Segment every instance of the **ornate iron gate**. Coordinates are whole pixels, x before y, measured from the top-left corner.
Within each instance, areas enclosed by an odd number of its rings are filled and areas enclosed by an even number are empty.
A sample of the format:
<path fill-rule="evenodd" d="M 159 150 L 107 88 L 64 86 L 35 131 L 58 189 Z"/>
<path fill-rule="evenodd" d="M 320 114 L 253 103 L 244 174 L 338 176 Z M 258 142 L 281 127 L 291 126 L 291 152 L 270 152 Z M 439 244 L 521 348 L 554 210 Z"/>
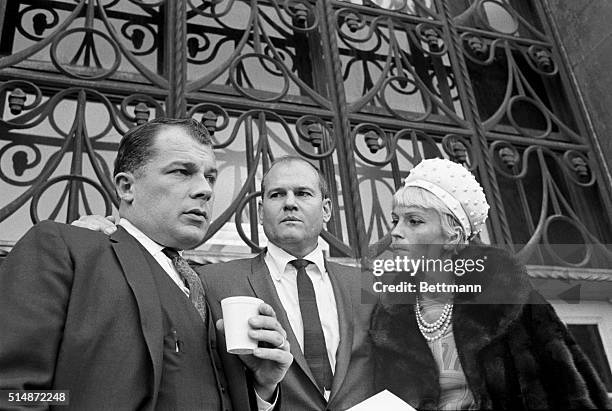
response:
<path fill-rule="evenodd" d="M 230 223 L 253 252 L 262 245 L 256 217 L 258 182 L 272 159 L 284 153 L 297 153 L 319 164 L 328 178 L 335 206 L 332 220 L 323 235 L 333 255 L 364 259 L 378 254 L 385 246 L 391 195 L 411 168 L 424 157 L 446 156 L 472 169 L 483 184 L 491 204 L 488 239 L 516 250 L 527 261 L 540 264 L 606 267 L 612 254 L 605 244 L 612 243 L 610 182 L 600 166 L 603 159 L 567 78 L 566 64 L 551 36 L 544 3 L 494 0 L 366 0 L 354 2 L 311 0 L 0 0 L 0 190 L 0 240 L 13 241 L 34 221 L 65 215 L 68 222 L 85 213 L 111 213 L 114 198 L 109 169 L 120 136 L 128 129 L 155 116 L 192 116 L 202 121 L 215 138 L 220 169 L 214 221 L 207 237 L 218 236 Z"/>

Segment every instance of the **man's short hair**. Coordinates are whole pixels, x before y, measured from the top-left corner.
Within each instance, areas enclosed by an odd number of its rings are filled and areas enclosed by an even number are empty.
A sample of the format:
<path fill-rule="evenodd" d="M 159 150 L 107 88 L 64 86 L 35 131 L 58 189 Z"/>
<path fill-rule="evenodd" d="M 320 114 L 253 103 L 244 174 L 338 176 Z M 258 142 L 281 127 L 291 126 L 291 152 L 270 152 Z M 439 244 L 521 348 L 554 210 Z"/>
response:
<path fill-rule="evenodd" d="M 135 172 L 145 165 L 150 160 L 154 153 L 153 148 L 157 134 L 165 127 L 179 127 L 185 130 L 189 136 L 198 142 L 208 146 L 212 146 L 212 139 L 207 129 L 199 122 L 193 119 L 183 119 L 157 118 L 148 122 L 138 126 L 128 131 L 121 140 L 114 164 L 114 176 L 121 172 Z"/>
<path fill-rule="evenodd" d="M 319 183 L 319 187 L 323 198 L 329 198 L 329 187 L 324 175 L 322 173 L 318 168 L 308 161 L 301 157 L 293 155 L 288 155 L 279 158 L 273 161 L 270 167 L 263 176 L 261 183 L 261 192 L 263 197 L 265 190 L 265 181 L 267 176 L 272 169 L 276 166 L 280 164 L 286 164 L 296 162 L 301 162 L 306 164 L 310 166 L 316 173 L 318 177 Z"/>

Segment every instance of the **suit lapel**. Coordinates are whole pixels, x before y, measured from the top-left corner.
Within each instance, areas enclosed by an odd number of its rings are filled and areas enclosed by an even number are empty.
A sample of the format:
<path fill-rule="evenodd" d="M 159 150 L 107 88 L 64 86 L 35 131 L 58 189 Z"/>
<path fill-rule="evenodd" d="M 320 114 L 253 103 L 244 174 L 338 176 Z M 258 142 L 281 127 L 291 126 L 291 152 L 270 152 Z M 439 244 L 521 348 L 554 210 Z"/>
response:
<path fill-rule="evenodd" d="M 292 329 L 285 310 L 279 298 L 277 293 L 267 266 L 264 261 L 265 251 L 252 259 L 251 271 L 248 276 L 249 282 L 256 296 L 272 306 L 277 315 L 278 320 L 287 333 L 287 339 L 290 344 L 290 351 L 294 358 L 294 360 L 315 386 L 317 385 L 298 342 Z"/>
<path fill-rule="evenodd" d="M 355 279 L 341 279 L 338 270 L 334 272 L 332 264 L 326 264 L 326 268 L 334 291 L 338 315 L 340 338 L 338 349 L 336 356 L 336 364 L 330 399 L 330 404 L 339 391 L 346 376 L 351 356 L 353 337 L 353 305 L 349 286 Z"/>
<path fill-rule="evenodd" d="M 137 303 L 143 335 L 151 357 L 153 365 L 154 397 L 152 403 L 156 403 L 161 377 L 161 370 L 163 358 L 163 333 L 161 304 L 155 283 L 150 271 L 150 266 L 136 240 L 121 227 L 118 227 L 117 231 L 111 235 L 112 246 L 122 268 L 127 282 L 133 293 Z"/>

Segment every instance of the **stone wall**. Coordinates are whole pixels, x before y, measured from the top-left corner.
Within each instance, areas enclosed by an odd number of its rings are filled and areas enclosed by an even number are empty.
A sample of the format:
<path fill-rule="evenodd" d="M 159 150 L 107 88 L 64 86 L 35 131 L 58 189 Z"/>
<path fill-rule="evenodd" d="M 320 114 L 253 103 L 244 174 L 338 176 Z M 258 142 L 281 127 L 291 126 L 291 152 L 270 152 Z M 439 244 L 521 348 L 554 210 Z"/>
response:
<path fill-rule="evenodd" d="M 547 10 L 551 13 L 552 23 L 566 53 L 581 96 L 584 102 L 607 164 L 607 170 L 603 171 L 609 173 L 612 168 L 612 0 L 542 0 Z"/>

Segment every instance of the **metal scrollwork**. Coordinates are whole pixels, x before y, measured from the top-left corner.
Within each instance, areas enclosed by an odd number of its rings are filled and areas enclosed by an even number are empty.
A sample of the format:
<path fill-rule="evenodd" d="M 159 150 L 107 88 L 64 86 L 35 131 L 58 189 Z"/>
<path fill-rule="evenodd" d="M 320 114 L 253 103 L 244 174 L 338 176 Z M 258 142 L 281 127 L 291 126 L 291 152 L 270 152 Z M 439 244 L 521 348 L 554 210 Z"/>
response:
<path fill-rule="evenodd" d="M 133 47 L 131 53 L 136 56 L 142 56 L 150 54 L 156 49 L 158 48 L 157 39 L 157 34 L 151 26 L 132 22 L 125 22 L 121 28 L 121 32 L 126 39 L 130 40 Z M 147 43 L 151 43 L 147 48 L 143 48 Z M 149 37 L 151 39 L 145 42 Z"/>
<path fill-rule="evenodd" d="M 294 144 L 295 149 L 303 155 L 312 159 L 319 159 L 327 157 L 331 155 L 335 149 L 335 139 L 331 138 L 334 134 L 326 122 L 322 121 L 319 117 L 311 115 L 307 115 L 299 118 L 296 123 L 296 130 L 299 137 L 304 140 L 309 142 L 314 148 L 324 150 L 316 154 L 308 153 L 300 149 L 298 145 Z"/>
<path fill-rule="evenodd" d="M 477 35 L 470 32 L 465 32 L 460 35 L 462 40 L 461 44 L 464 51 L 464 55 L 471 61 L 480 65 L 489 65 L 494 61 L 496 48 L 498 47 L 501 40 L 499 39 L 492 40 L 488 38 Z"/>
<path fill-rule="evenodd" d="M 131 41 L 129 46 L 125 44 L 125 35 L 117 32 L 115 26 L 107 14 L 106 6 L 103 5 L 102 2 L 97 2 L 98 6 L 97 10 L 100 18 L 106 28 L 108 35 L 106 41 L 110 43 L 115 53 L 116 57 L 111 68 L 120 63 L 122 57 L 129 61 L 139 72 L 153 84 L 164 89 L 168 89 L 168 80 L 162 76 L 138 59 L 136 54 L 130 50 L 134 46 Z M 146 6 L 150 13 L 155 13 L 153 7 L 166 2 L 165 1 L 150 3 L 140 2 L 135 4 L 147 5 Z M 161 47 L 157 40 L 153 40 L 155 47 Z M 105 78 L 111 75 L 111 72 L 115 72 L 116 68 L 109 71 Z M 152 53 L 147 50 L 148 54 Z M 154 32 L 156 30 L 150 29 Z"/>
<path fill-rule="evenodd" d="M 583 267 L 593 263 L 593 259 L 612 257 L 612 253 L 603 246 L 600 240 L 590 233 L 580 215 L 578 205 L 571 202 L 566 189 L 555 181 L 554 177 L 560 169 L 566 168 L 566 173 L 574 183 L 583 187 L 594 185 L 594 176 L 588 170 L 588 160 L 584 154 L 574 150 L 568 150 L 563 155 L 548 148 L 532 145 L 526 148 L 521 156 L 514 145 L 501 141 L 495 141 L 489 150 L 491 156 L 496 160 L 494 164 L 498 173 L 513 181 L 517 204 L 522 208 L 523 214 L 530 237 L 527 243 L 516 255 L 523 262 L 534 256 L 541 262 L 550 263 L 550 257 L 556 265 Z M 533 191 L 528 191 L 527 184 L 528 166 L 537 168 L 541 181 L 541 191 L 540 195 Z M 578 233 L 581 239 L 574 238 L 571 245 L 565 242 L 572 236 L 568 231 L 568 225 Z M 539 217 L 534 221 L 533 210 L 539 208 Z M 531 198 L 541 198 L 537 205 L 531 203 Z M 559 232 L 562 232 L 565 240 L 559 241 Z M 552 228 L 561 224 L 565 225 L 564 229 Z M 539 244 L 543 244 L 545 253 L 539 248 Z M 599 256 L 593 256 L 596 248 Z M 534 157 L 531 162 L 528 161 L 530 156 Z"/>
<path fill-rule="evenodd" d="M 86 194 L 103 198 L 107 214 L 115 201 L 109 166 L 119 138 L 130 128 L 160 116 L 196 118 L 209 131 L 220 161 L 220 183 L 226 188 L 221 213 L 210 225 L 207 240 L 235 219 L 238 235 L 253 252 L 260 248 L 255 206 L 259 179 L 277 155 L 293 153 L 318 163 L 330 185 L 331 197 L 342 196 L 343 211 L 336 211 L 322 236 L 333 254 L 360 258 L 369 252 L 379 252 L 389 242 L 387 212 L 391 194 L 411 167 L 427 157 L 447 157 L 475 172 L 492 204 L 489 238 L 497 243 L 529 242 L 520 255 L 528 255 L 533 245 L 556 240 L 560 226 L 574 231 L 576 241 L 597 242 L 599 212 L 584 208 L 608 210 L 611 201 L 601 196 L 599 158 L 580 116 L 562 101 L 568 80 L 552 36 L 539 30 L 547 26 L 506 0 L 472 0 L 462 14 L 451 0 L 365 0 L 359 3 L 304 0 L 121 0 L 8 1 L 2 34 L 8 34 L 0 66 L 5 79 L 20 78 L 0 83 L 0 94 L 4 100 L 4 115 L 0 120 L 0 183 L 9 185 L 15 197 L 0 208 L 0 221 L 20 218 L 18 210 L 30 208 L 33 220 L 67 211 L 68 220 L 91 208 Z M 586 249 L 580 248 L 570 259 L 560 252 L 555 264 L 593 264 Z M 525 226 L 509 227 L 516 213 Z M 538 258 L 550 253 L 540 247 Z"/>
<path fill-rule="evenodd" d="M 471 171 L 475 170 L 476 165 L 473 161 L 474 156 L 470 142 L 462 136 L 454 134 L 448 134 L 442 140 L 442 146 L 444 150 L 449 156 L 451 160 L 464 165 Z"/>
<path fill-rule="evenodd" d="M 407 6 L 407 0 L 366 0 L 366 4 L 382 9 L 386 10 L 395 11 L 399 11 L 405 9 Z"/>
<path fill-rule="evenodd" d="M 558 67 L 554 59 L 551 54 L 550 50 L 546 49 L 546 48 L 534 45 L 531 45 L 528 49 L 526 59 L 528 63 L 535 71 L 544 76 L 555 76 L 558 72 Z M 524 53 L 523 49 L 520 50 Z"/>
<path fill-rule="evenodd" d="M 312 83 L 304 78 L 296 55 L 299 51 L 282 39 L 284 36 L 291 37 L 316 30 L 319 26 L 319 13 L 311 3 L 305 0 L 275 0 L 265 4 L 252 0 L 238 3 L 222 17 L 217 12 L 214 16 L 208 12 L 208 3 L 193 12 L 194 20 L 198 20 L 197 24 L 204 24 L 200 15 L 214 19 L 213 26 L 219 25 L 227 31 L 227 36 L 221 36 L 203 31 L 199 34 L 194 34 L 195 30 L 191 28 L 187 41 L 187 50 L 190 54 L 189 63 L 207 67 L 199 71 L 205 74 L 189 82 L 186 86 L 187 91 L 199 90 L 221 80 L 230 89 L 251 100 L 268 103 L 283 101 L 298 88 L 301 96 L 310 98 L 324 108 L 329 108 L 330 104 L 328 99 L 315 90 Z M 227 55 L 223 50 L 226 45 L 231 45 L 231 54 Z M 217 39 L 216 44 L 208 46 L 207 40 Z M 231 2 L 222 2 L 223 6 L 230 7 Z M 229 80 L 221 79 L 226 72 Z"/>
<path fill-rule="evenodd" d="M 103 8 L 109 9 L 117 5 L 121 0 L 99 0 L 99 4 L 101 4 Z"/>
<path fill-rule="evenodd" d="M 198 54 L 206 50 L 211 46 L 211 42 L 209 36 L 204 33 L 189 33 L 187 41 L 188 58 L 188 62 L 196 64 L 208 62 L 210 60 L 207 58 L 203 58 L 197 59 Z"/>
<path fill-rule="evenodd" d="M 246 97 L 259 101 L 266 102 L 273 102 L 282 99 L 287 93 L 289 89 L 289 80 L 284 76 L 282 76 L 283 83 L 281 91 L 275 92 L 271 92 L 269 91 L 263 94 L 252 92 L 242 85 L 237 78 L 239 71 L 243 72 L 245 70 L 244 65 L 245 60 L 250 59 L 257 59 L 264 68 L 266 67 L 265 62 L 272 64 L 280 73 L 287 74 L 285 67 L 277 60 L 265 55 L 256 53 L 248 53 L 234 59 L 230 68 L 230 80 L 234 88 Z"/>
<path fill-rule="evenodd" d="M 363 123 L 356 126 L 351 133 L 351 138 L 355 141 L 361 135 L 371 154 L 376 154 L 380 149 L 385 149 L 387 153 L 385 157 L 382 161 L 377 161 L 370 158 L 360 150 L 357 144 L 355 144 L 355 152 L 359 158 L 368 164 L 375 166 L 383 166 L 387 164 L 395 157 L 396 137 L 390 138 L 384 130 L 378 125 L 371 123 Z"/>
<path fill-rule="evenodd" d="M 275 49 L 268 44 L 264 48 L 263 54 L 278 62 L 290 70 L 294 69 L 295 55 L 288 50 L 279 49 Z M 277 66 L 272 65 L 268 64 L 264 61 L 261 61 L 262 65 L 265 71 L 270 74 L 279 77 L 283 75 L 283 71 L 278 69 Z"/>
<path fill-rule="evenodd" d="M 166 2 L 166 0 L 153 0 L 149 1 L 143 0 L 129 0 L 133 3 L 141 6 L 147 8 L 163 6 Z"/>
<path fill-rule="evenodd" d="M 92 186 L 100 194 L 104 201 L 105 211 L 105 215 L 110 215 L 112 212 L 112 201 L 110 196 L 99 183 L 87 177 L 80 175 L 66 175 L 53 178 L 45 182 L 36 192 L 32 197 L 32 201 L 30 207 L 30 215 L 33 222 L 37 223 L 41 220 L 38 212 L 38 208 L 41 196 L 52 186 L 62 181 L 68 181 L 67 185 L 63 193 L 57 203 L 49 219 L 54 219 L 56 218 L 63 201 L 65 201 L 68 196 L 69 187 L 75 181 L 82 183 L 86 183 Z M 87 203 L 87 199 L 82 191 L 82 186 L 79 186 L 79 191 L 82 196 L 84 202 Z M 88 210 L 91 214 L 91 210 Z"/>
<path fill-rule="evenodd" d="M 511 35 L 516 34 L 520 27 L 517 13 L 512 8 L 501 2 L 494 0 L 481 0 L 478 2 L 477 13 L 481 23 L 488 29 L 499 33 Z M 505 22 L 503 19 L 499 22 L 491 22 L 488 17 L 487 12 L 490 8 L 495 8 L 498 15 L 505 13 Z"/>
<path fill-rule="evenodd" d="M 528 34 L 539 40 L 545 40 L 546 36 L 512 7 L 506 2 L 495 0 L 477 0 L 470 5 L 464 12 L 454 17 L 455 24 L 461 26 L 484 30 L 508 36 L 516 36 Z M 491 19 L 489 15 L 496 17 Z"/>
<path fill-rule="evenodd" d="M 62 120 L 66 113 L 60 108 L 63 101 L 68 101 L 72 98 L 82 96 L 83 100 L 89 97 L 89 102 L 99 102 L 106 110 L 109 119 L 106 123 L 102 123 L 103 116 L 101 110 L 98 114 L 99 124 L 104 125 L 99 133 L 87 137 L 93 141 L 99 140 L 104 137 L 113 126 L 119 130 L 124 129 L 117 120 L 116 111 L 116 107 L 110 102 L 106 96 L 94 90 L 90 89 L 70 88 L 57 94 L 45 103 L 43 114 L 39 120 L 43 120 L 45 116 L 48 116 L 49 123 L 55 132 L 59 135 L 68 139 L 74 130 L 65 130 L 58 125 L 58 118 Z"/>
<path fill-rule="evenodd" d="M 315 30 L 319 24 L 319 18 L 312 4 L 305 0 L 284 0 L 279 4 L 278 0 L 273 0 L 272 3 L 277 13 L 277 15 L 286 26 L 297 32 L 309 32 Z M 288 21 L 281 10 L 285 11 L 287 15 L 291 17 L 291 21 Z"/>
<path fill-rule="evenodd" d="M 10 90 L 8 97 L 8 103 L 11 114 L 16 115 L 20 115 L 24 110 L 28 111 L 38 106 L 42 100 L 42 93 L 39 87 L 33 83 L 26 81 L 16 80 L 12 80 L 0 84 L 0 94 L 6 91 Z M 28 99 L 28 95 L 33 95 L 34 97 L 31 102 L 27 103 Z"/>
<path fill-rule="evenodd" d="M 214 140 L 215 138 L 215 132 L 226 129 L 229 123 L 229 114 L 220 106 L 215 104 L 201 103 L 191 108 L 188 113 L 188 117 L 193 117 L 198 113 L 202 113 L 200 121 L 206 128 Z M 231 141 L 230 142 L 221 144 L 215 142 L 214 148 L 217 149 L 226 147 Z"/>
<path fill-rule="evenodd" d="M 421 41 L 422 42 L 415 41 L 415 44 L 420 47 L 421 42 L 426 44 L 427 48 L 423 50 L 435 56 L 441 56 L 447 53 L 447 46 L 443 39 L 443 35 L 440 28 L 429 24 L 420 23 L 416 28 L 416 33 Z"/>
<path fill-rule="evenodd" d="M 473 55 L 479 59 L 483 59 L 488 55 L 489 47 L 488 45 L 482 37 L 469 33 L 464 33 L 464 37 L 463 39 L 468 49 L 471 53 Z"/>
<path fill-rule="evenodd" d="M 342 61 L 344 82 L 354 87 L 354 82 L 360 82 L 362 89 L 361 95 L 352 98 L 348 103 L 349 113 L 366 112 L 372 108 L 382 107 L 386 113 L 396 119 L 412 122 L 427 121 L 434 114 L 446 116 L 456 124 L 463 125 L 464 121 L 457 113 L 457 108 L 454 101 L 458 101 L 452 94 L 457 87 L 453 71 L 445 65 L 442 58 L 447 56 L 449 47 L 441 24 L 435 21 L 418 23 L 403 19 L 396 19 L 389 15 L 365 15 L 365 11 L 345 7 L 335 11 L 334 19 L 339 39 L 345 49 L 346 59 Z M 425 67 L 415 68 L 415 61 L 423 61 Z"/>
<path fill-rule="evenodd" d="M 427 92 L 424 92 L 415 81 L 405 76 L 392 76 L 385 79 L 380 89 L 379 100 L 385 109 L 397 117 L 409 121 L 421 121 L 429 117 L 432 111 L 432 101 Z M 423 101 L 424 109 L 421 113 L 416 114 L 410 113 L 402 113 L 392 108 L 387 100 L 386 91 L 389 86 L 395 91 L 404 95 L 414 95 L 419 91 Z M 409 83 L 415 87 L 408 88 Z"/>
<path fill-rule="evenodd" d="M 85 208 L 86 212 L 92 213 L 84 190 L 83 183 L 93 186 L 103 196 L 106 214 L 111 212 L 112 203 L 116 201 L 112 184 L 109 177 L 110 172 L 105 160 L 94 148 L 99 141 L 108 135 L 113 127 L 121 134 L 125 133 L 125 126 L 119 121 L 123 114 L 109 99 L 99 92 L 91 89 L 69 88 L 58 93 L 33 109 L 9 121 L 0 120 L 1 123 L 11 129 L 19 129 L 32 128 L 43 125 L 51 130 L 52 137 L 42 137 L 32 136 L 32 142 L 17 139 L 2 148 L 0 155 L 3 164 L 11 164 L 14 176 L 8 176 L 4 167 L 0 175 L 3 181 L 16 186 L 29 186 L 26 190 L 0 210 L 0 221 L 11 215 L 32 198 L 30 213 L 33 221 L 38 221 L 38 206 L 41 195 L 53 185 L 65 180 L 68 182 L 50 217 L 55 219 L 67 197 L 68 201 L 67 216 L 68 222 L 77 217 L 79 201 Z M 86 113 L 88 103 L 95 107 L 98 123 L 88 131 L 86 124 Z M 71 157 L 71 175 L 52 176 L 58 171 L 61 163 L 67 156 Z M 98 182 L 82 175 L 84 155 L 89 157 L 89 161 Z M 39 144 L 49 144 L 59 147 L 47 157 L 43 163 Z M 66 118 L 65 103 L 74 104 L 75 113 L 72 122 L 66 127 Z M 37 176 L 23 180 L 29 170 L 36 170 Z M 109 148 L 113 145 L 103 141 L 102 145 Z M 26 149 L 30 150 L 33 154 L 27 153 Z M 109 118 L 104 122 L 106 114 Z"/>
<path fill-rule="evenodd" d="M 596 180 L 595 174 L 592 171 L 591 162 L 587 156 L 582 153 L 575 150 L 567 150 L 563 156 L 563 164 L 567 170 L 567 174 L 572 181 L 577 185 L 584 187 L 595 185 Z"/>
<path fill-rule="evenodd" d="M 508 119 L 514 128 L 522 134 L 528 136 L 535 138 L 546 138 L 552 130 L 552 122 L 547 110 L 542 103 L 534 99 L 521 95 L 510 98 L 507 106 L 506 113 Z M 546 127 L 542 133 L 538 134 L 534 134 L 517 123 L 513 110 L 518 104 L 527 104 L 530 108 L 530 112 L 532 116 L 536 113 L 538 113 L 545 119 Z"/>
<path fill-rule="evenodd" d="M 367 21 L 362 14 L 353 11 L 349 9 L 341 9 L 336 11 L 337 21 L 337 25 L 339 29 L 340 34 L 342 35 L 342 27 L 346 25 L 346 26 L 351 33 L 355 33 L 360 30 L 366 27 Z"/>
<path fill-rule="evenodd" d="M 501 123 L 505 117 L 512 126 L 523 136 L 538 139 L 548 139 L 552 138 L 553 124 L 557 126 L 560 133 L 577 143 L 583 143 L 583 138 L 566 124 L 546 105 L 534 87 L 529 81 L 527 75 L 523 73 L 524 68 L 519 65 L 513 56 L 511 44 L 504 40 L 504 52 L 507 62 L 507 81 L 505 87 L 505 95 L 497 110 L 487 119 L 483 123 L 484 130 L 491 130 Z M 523 112 L 523 119 L 527 118 L 531 121 L 542 120 L 543 128 L 541 132 L 534 126 L 530 128 L 518 123 L 515 113 Z M 529 113 L 528 117 L 524 113 Z"/>
<path fill-rule="evenodd" d="M 75 28 L 61 33 L 53 42 L 51 48 L 51 59 L 56 68 L 66 75 L 74 78 L 92 80 L 97 80 L 104 79 L 114 74 L 119 66 L 121 59 L 119 48 L 113 39 L 103 32 L 99 30 L 85 27 L 86 28 Z M 60 61 L 58 54 L 58 47 L 67 37 L 76 33 L 82 33 L 83 37 L 77 51 L 68 63 Z M 108 68 L 104 68 L 101 58 L 96 49 L 94 38 L 96 36 L 102 38 L 111 46 L 114 56 Z M 83 67 L 91 68 L 81 74 L 77 68 L 80 59 Z"/>
<path fill-rule="evenodd" d="M 490 145 L 489 150 L 490 157 L 493 161 L 493 165 L 498 172 L 508 178 L 512 179 L 516 179 L 523 175 L 523 171 L 517 172 L 522 166 L 521 157 L 516 147 L 509 142 L 498 140 Z"/>
<path fill-rule="evenodd" d="M 40 149 L 36 145 L 25 142 L 13 142 L 3 146 L 0 150 L 0 164 L 11 164 L 13 173 L 15 178 L 12 178 L 6 175 L 4 171 L 0 167 L 0 179 L 10 184 L 17 186 L 27 186 L 32 184 L 37 179 L 35 177 L 29 180 L 18 180 L 19 177 L 23 177 L 25 172 L 36 167 L 40 164 L 42 156 Z M 7 161 L 5 155 L 10 154 L 10 150 L 16 148 L 13 152 L 10 161 Z M 30 149 L 33 154 L 33 159 L 29 160 L 30 157 L 25 149 Z"/>
<path fill-rule="evenodd" d="M 189 6 L 191 11 L 196 13 L 202 16 L 207 17 L 218 19 L 225 16 L 230 13 L 233 8 L 235 0 L 205 0 L 201 1 L 202 5 L 197 7 L 193 2 L 193 0 L 187 0 Z M 223 3 L 225 4 L 225 8 L 219 11 L 217 10 L 217 6 Z M 210 9 L 210 12 L 205 10 Z"/>
<path fill-rule="evenodd" d="M 8 67 L 18 63 L 25 59 L 26 59 L 45 48 L 50 43 L 55 40 L 58 33 L 63 33 L 77 17 L 81 12 L 86 3 L 86 0 L 79 0 L 78 3 L 66 18 L 60 23 L 53 27 L 53 32 L 43 37 L 39 40 L 25 48 L 17 51 L 9 55 L 0 58 L 0 68 Z M 18 24 L 23 23 L 20 19 Z M 51 29 L 48 25 L 47 30 Z M 15 29 L 19 30 L 19 26 Z"/>
<path fill-rule="evenodd" d="M 16 115 L 20 114 L 25 106 L 25 102 L 27 97 L 24 91 L 20 88 L 16 88 L 12 90 L 8 97 L 8 101 L 9 107 L 11 114 Z"/>
<path fill-rule="evenodd" d="M 338 29 L 337 31 L 340 37 L 345 41 L 353 43 L 365 43 L 370 41 L 376 33 L 376 43 L 372 45 L 368 44 L 370 50 L 375 50 L 379 48 L 381 43 L 381 39 L 377 32 L 379 23 L 383 18 L 388 20 L 388 18 L 382 16 L 372 19 L 368 26 L 368 20 L 361 14 L 353 10 L 346 8 L 342 8 L 335 12 Z M 351 35 L 342 29 L 346 26 Z M 353 36 L 353 34 L 360 34 L 360 37 Z M 364 34 L 364 29 L 366 29 Z"/>
<path fill-rule="evenodd" d="M 590 260 L 593 254 L 593 246 L 590 242 L 590 236 L 582 224 L 578 224 L 575 220 L 564 215 L 555 214 L 547 217 L 544 223 L 542 233 L 544 246 L 547 251 L 559 265 L 578 267 L 584 267 Z M 583 241 L 579 243 L 567 245 L 563 244 L 558 245 L 551 242 L 549 237 L 550 227 L 555 223 L 564 223 L 569 225 L 579 232 Z M 582 246 L 584 251 L 582 253 L 584 257 L 578 262 L 571 261 L 568 257 L 576 254 L 577 246 Z M 567 255 L 563 256 L 559 254 L 559 250 L 564 250 Z"/>
<path fill-rule="evenodd" d="M 52 29 L 58 25 L 60 20 L 57 11 L 50 7 L 47 7 L 36 5 L 26 7 L 20 11 L 18 18 L 19 23 L 17 27 L 18 32 L 30 40 L 35 41 L 39 41 L 43 39 L 46 31 Z M 32 22 L 31 26 L 33 33 L 29 32 L 27 28 L 30 25 L 24 24 L 27 18 L 28 13 L 32 14 Z"/>
<path fill-rule="evenodd" d="M 124 98 L 121 102 L 120 108 L 123 119 L 129 123 L 134 123 L 138 125 L 143 124 L 154 117 L 165 116 L 165 112 L 162 106 L 159 102 L 148 95 L 139 93 L 130 95 Z M 134 114 L 129 114 L 128 107 L 133 105 L 134 106 L 133 110 Z M 153 109 L 159 114 L 156 116 L 151 116 L 151 109 Z"/>
<path fill-rule="evenodd" d="M 235 215 L 235 226 L 238 234 L 243 241 L 254 250 L 261 251 L 263 248 L 257 243 L 247 236 L 242 226 L 242 215 L 245 207 L 250 202 L 261 195 L 261 191 L 257 191 L 248 194 L 239 202 L 236 208 Z"/>

